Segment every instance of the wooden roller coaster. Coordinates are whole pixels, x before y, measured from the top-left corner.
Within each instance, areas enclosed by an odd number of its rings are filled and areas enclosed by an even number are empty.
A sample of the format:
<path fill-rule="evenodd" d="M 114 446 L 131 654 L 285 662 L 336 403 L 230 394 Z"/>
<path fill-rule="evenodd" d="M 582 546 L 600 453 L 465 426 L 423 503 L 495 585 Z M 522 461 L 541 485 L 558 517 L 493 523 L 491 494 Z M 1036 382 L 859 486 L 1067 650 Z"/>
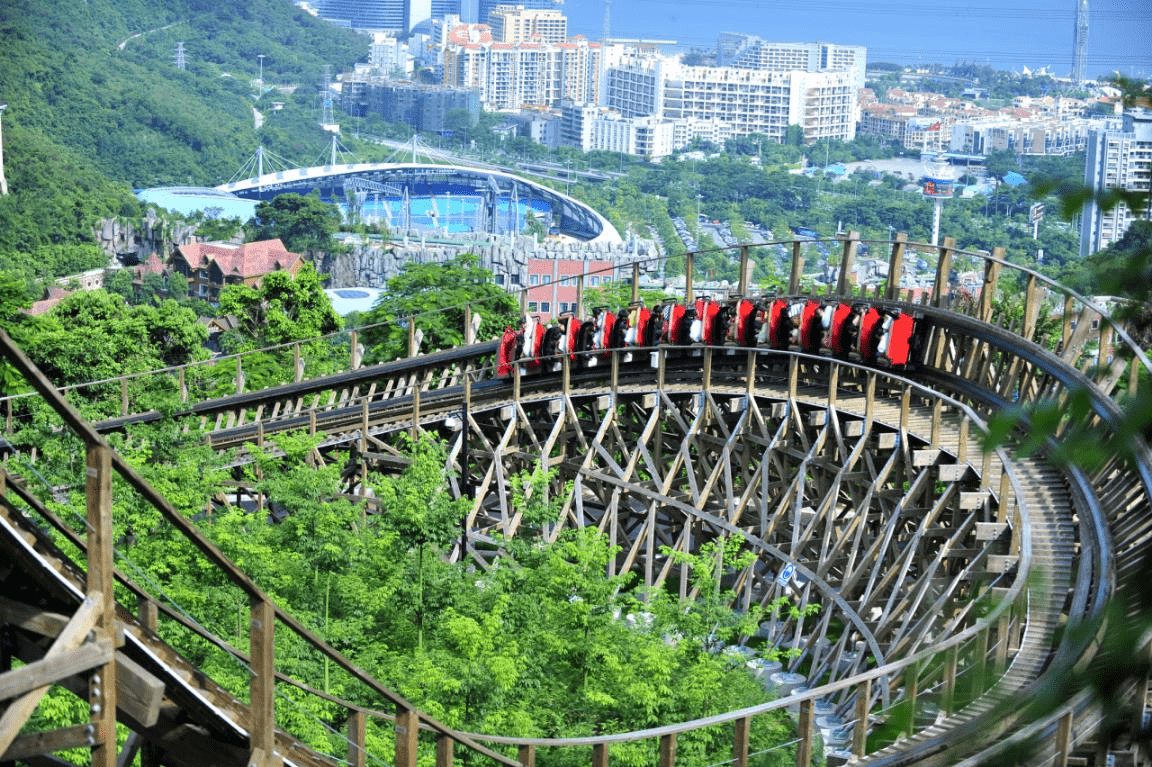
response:
<path fill-rule="evenodd" d="M 853 306 L 914 321 L 916 337 L 898 366 L 844 344 L 749 343 L 754 336 L 735 332 L 700 342 L 608 344 L 533 360 L 499 359 L 500 341 L 481 341 L 443 352 L 417 355 L 419 318 L 409 324 L 413 354 L 389 364 L 362 367 L 352 333 L 347 372 L 307 379 L 298 352 L 295 381 L 260 391 L 243 391 L 243 359 L 235 358 L 236 394 L 199 399 L 184 369 L 156 374 L 177 383 L 187 406 L 173 417 L 205 429 L 214 448 L 244 450 L 284 431 L 322 433 L 316 461 L 351 452 L 345 491 L 368 499 L 367 472 L 399 466 L 396 436 L 430 431 L 447 441 L 453 491 L 473 502 L 452 557 L 489 568 L 507 538 L 528 533 L 553 540 L 569 527 L 596 526 L 620 549 L 611 570 L 635 572 L 645 584 L 692 592 L 684 565 L 667 552 L 695 552 L 708 541 L 735 538 L 757 553 L 754 563 L 727 575 L 742 608 L 787 596 L 799 605 L 820 604 L 818 615 L 761 627 L 766 641 L 793 649 L 777 672 L 793 676 L 770 704 L 643 731 L 564 740 L 461 732 L 436 721 L 364 672 L 274 602 L 110 448 L 104 434 L 162 418 L 132 406 L 135 378 L 100 383 L 121 389 L 120 413 L 91 424 L 3 336 L 0 350 L 57 416 L 61 435 L 85 451 L 86 536 L 59 518 L 61 499 L 27 479 L 10 451 L 0 490 L 0 626 L 7 636 L 0 678 L 0 761 L 66 765 L 52 753 L 83 746 L 97 765 L 129 764 L 139 751 L 142 765 L 368 764 L 364 725 L 370 717 L 393 721 L 392 762 L 413 767 L 422 753 L 445 766 L 466 749 L 478 761 L 533 765 L 537 749 L 590 748 L 593 766 L 608 766 L 614 743 L 651 740 L 662 767 L 677 764 L 676 737 L 701 728 L 729 728 L 734 765 L 748 765 L 749 730 L 756 717 L 784 708 L 796 715 L 798 765 L 811 764 L 819 734 L 830 764 L 841 754 L 863 764 L 940 765 L 990 763 L 1024 737 L 1032 741 L 1031 764 L 1103 764 L 1097 728 L 1107 712 L 1084 690 L 1035 718 L 1018 702 L 1038 695 L 1070 670 L 1109 662 L 1100 649 L 1116 615 L 1138 615 L 1138 605 L 1110 612 L 1122 581 L 1141 571 L 1152 531 L 1152 457 L 1139 435 L 1091 472 L 1002 448 L 985 452 L 979 438 L 990 415 L 1011 404 L 1087 400 L 1086 415 L 1057 423 L 1050 444 L 1087 425 L 1100 434 L 1126 434 L 1116 389 L 1131 391 L 1152 365 L 1103 309 L 1002 257 L 957 251 L 950 239 L 934 251 L 937 279 L 923 302 L 912 304 L 894 281 L 869 295 L 847 281 L 861 241 L 852 234 L 841 243 L 839 280 L 822 295 L 801 291 L 805 243 L 793 241 L 790 282 L 769 296 L 752 296 L 747 281 L 752 249 L 742 246 L 738 299 L 826 306 L 834 324 Z M 110 504 L 113 481 L 155 510 L 249 604 L 248 648 L 236 648 L 116 568 Z M 330 696 L 282 672 L 274 651 L 276 633 L 286 631 L 357 681 L 372 708 Z M 553 470 L 554 490 L 570 487 L 559 522 L 527 532 L 506 491 L 516 474 L 542 463 Z M 347 748 L 331 754 L 284 729 L 277 690 L 329 700 Z M 227 689 L 170 648 L 163 637 L 186 631 L 243 666 L 247 689 Z M 87 700 L 89 718 L 63 730 L 30 733 L 25 726 L 45 691 L 57 684 Z M 1024 314 L 1008 327 L 994 314 L 993 299 L 1003 269 L 1017 270 L 1024 289 Z M 983 266 L 983 289 L 974 297 L 957 296 L 948 280 L 958 259 Z M 900 708 L 910 712 L 898 741 L 870 746 L 869 734 Z M 1045 294 L 1063 309 L 1057 338 L 1035 338 Z M 891 244 L 887 274 L 900 276 L 910 244 L 901 234 Z M 693 305 L 693 254 L 687 255 L 684 305 Z M 1141 703 L 1148 690 L 1134 683 L 1120 694 Z M 132 734 L 117 746 L 117 721 Z M 6 398 L 9 423 L 20 398 Z"/>

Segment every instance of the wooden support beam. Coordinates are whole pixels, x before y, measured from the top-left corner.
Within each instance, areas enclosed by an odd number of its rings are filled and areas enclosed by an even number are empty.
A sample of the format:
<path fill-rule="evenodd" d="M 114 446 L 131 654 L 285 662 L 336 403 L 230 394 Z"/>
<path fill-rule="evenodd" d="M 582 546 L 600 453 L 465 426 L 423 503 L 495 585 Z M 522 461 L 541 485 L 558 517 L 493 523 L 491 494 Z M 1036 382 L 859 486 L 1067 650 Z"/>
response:
<path fill-rule="evenodd" d="M 852 739 L 852 753 L 860 758 L 867 754 L 867 740 L 871 703 L 871 690 L 872 680 L 868 679 L 860 683 L 857 687 L 854 711 L 855 717 Z"/>
<path fill-rule="evenodd" d="M 748 295 L 749 287 L 752 275 L 751 273 L 750 254 L 749 246 L 745 244 L 741 246 L 740 269 L 738 279 L 738 295 L 743 297 Z"/>
<path fill-rule="evenodd" d="M 596 743 L 593 747 L 593 752 L 592 767 L 609 767 L 609 751 L 607 743 Z"/>
<path fill-rule="evenodd" d="M 16 738 L 8 749 L 0 757 L 0 762 L 10 762 L 53 753 L 62 750 L 76 748 L 88 748 L 94 745 L 94 728 L 90 723 L 50 731 L 27 733 Z"/>
<path fill-rule="evenodd" d="M 274 736 L 275 718 L 274 702 L 275 690 L 275 671 L 274 642 L 275 614 L 274 606 L 270 601 L 254 595 L 250 602 L 250 665 L 251 669 L 250 688 L 250 736 L 252 753 L 260 752 L 266 760 L 274 754 L 275 744 Z"/>
<path fill-rule="evenodd" d="M 852 280 L 851 275 L 854 269 L 854 264 L 860 238 L 860 233 L 856 231 L 850 231 L 843 244 L 842 259 L 836 289 L 839 296 L 850 296 L 852 289 Z"/>
<path fill-rule="evenodd" d="M 94 642 L 87 642 L 56 656 L 35 661 L 0 675 L 0 701 L 4 701 L 24 695 L 41 687 L 49 686 L 69 677 L 95 668 L 111 661 L 114 654 L 114 647 L 111 639 L 101 639 Z"/>
<path fill-rule="evenodd" d="M 416 711 L 398 706 L 395 722 L 395 767 L 417 767 L 418 751 L 419 717 Z"/>
<path fill-rule="evenodd" d="M 980 302 L 979 319 L 985 322 L 992 322 L 993 303 L 995 299 L 1002 266 L 998 261 L 988 260 L 985 264 L 983 283 L 980 296 Z M 1003 261 L 1005 254 L 1004 248 L 998 247 L 993 250 L 992 257 Z"/>
<path fill-rule="evenodd" d="M 347 725 L 348 733 L 348 745 L 346 761 L 350 767 L 365 767 L 366 763 L 366 727 L 367 717 L 364 711 L 358 710 L 351 710 Z"/>
<path fill-rule="evenodd" d="M 800 285 L 803 274 L 804 261 L 802 247 L 802 243 L 798 240 L 794 240 L 792 244 L 792 261 L 787 292 L 792 295 L 798 294 L 800 290 Z"/>
<path fill-rule="evenodd" d="M 733 759 L 732 764 L 736 767 L 748 767 L 749 746 L 751 723 L 751 717 L 742 717 L 734 721 L 733 754 Z"/>
<path fill-rule="evenodd" d="M 640 297 L 639 289 L 640 273 L 640 263 L 637 261 L 632 263 L 631 294 L 630 302 L 634 303 L 638 302 Z"/>
<path fill-rule="evenodd" d="M 953 257 L 955 249 L 955 239 L 951 237 L 945 237 L 939 249 L 937 271 L 931 300 L 933 306 L 944 307 L 948 306 L 949 284 L 949 278 L 951 273 Z"/>
<path fill-rule="evenodd" d="M 898 232 L 893 240 L 889 262 L 888 277 L 885 294 L 886 299 L 892 301 L 898 300 L 903 269 L 904 257 L 908 237 L 907 233 Z"/>
<path fill-rule="evenodd" d="M 810 698 L 800 701 L 799 719 L 797 727 L 797 736 L 798 740 L 796 754 L 796 767 L 810 767 L 813 753 L 813 744 L 815 736 L 814 717 L 814 701 Z"/>
<path fill-rule="evenodd" d="M 436 767 L 452 767 L 454 760 L 454 750 L 455 742 L 451 736 L 441 732 L 437 737 L 436 746 Z"/>
<path fill-rule="evenodd" d="M 669 733 L 660 737 L 659 748 L 659 767 L 674 767 L 676 759 L 676 749 L 677 737 L 675 733 Z"/>
<path fill-rule="evenodd" d="M 85 641 L 101 616 L 103 597 L 100 593 L 90 593 L 43 657 L 48 660 L 60 657 Z M 0 753 L 6 752 L 13 742 L 23 726 L 49 688 L 45 686 L 33 691 L 10 703 L 0 718 Z"/>
<path fill-rule="evenodd" d="M 518 758 L 521 764 L 525 767 L 535 767 L 535 754 L 536 752 L 535 745 L 531 744 L 525 744 L 518 747 Z"/>
<path fill-rule="evenodd" d="M 685 254 L 685 304 L 690 306 L 694 301 L 693 285 L 694 271 L 694 253 L 690 253 Z"/>
<path fill-rule="evenodd" d="M 112 475 L 110 447 L 100 444 L 88 444 L 86 464 L 87 546 L 87 593 L 101 596 L 95 628 L 109 638 L 115 637 L 117 630 L 114 593 L 115 577 L 113 547 L 114 535 L 111 486 Z M 90 720 L 96 734 L 91 754 L 91 767 L 115 767 L 117 755 L 116 731 L 117 681 L 115 657 L 110 657 L 89 676 L 88 693 Z"/>

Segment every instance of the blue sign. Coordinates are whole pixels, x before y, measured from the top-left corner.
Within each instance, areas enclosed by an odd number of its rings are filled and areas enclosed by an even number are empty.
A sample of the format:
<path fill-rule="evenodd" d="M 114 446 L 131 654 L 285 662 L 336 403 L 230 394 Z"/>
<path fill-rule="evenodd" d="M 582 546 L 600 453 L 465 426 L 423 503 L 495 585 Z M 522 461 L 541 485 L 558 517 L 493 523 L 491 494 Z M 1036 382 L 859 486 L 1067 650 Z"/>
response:
<path fill-rule="evenodd" d="M 795 566 L 789 562 L 782 569 L 778 575 L 776 580 L 778 585 L 783 588 L 786 587 L 793 576 L 795 571 Z"/>

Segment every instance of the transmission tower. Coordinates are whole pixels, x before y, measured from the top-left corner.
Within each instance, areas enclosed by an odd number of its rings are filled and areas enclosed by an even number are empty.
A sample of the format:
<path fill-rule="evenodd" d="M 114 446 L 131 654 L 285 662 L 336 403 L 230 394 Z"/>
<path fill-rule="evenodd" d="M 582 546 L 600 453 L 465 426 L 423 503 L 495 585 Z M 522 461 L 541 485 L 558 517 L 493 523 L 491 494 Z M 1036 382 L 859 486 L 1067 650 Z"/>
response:
<path fill-rule="evenodd" d="M 604 13 L 603 18 L 602 41 L 606 43 L 610 37 L 610 9 L 612 0 L 604 0 Z"/>
<path fill-rule="evenodd" d="M 1083 83 L 1085 79 L 1085 67 L 1087 55 L 1087 48 L 1089 31 L 1088 6 L 1088 0 L 1077 0 L 1077 7 L 1074 34 L 1074 52 L 1071 76 L 1072 81 L 1077 84 Z"/>
<path fill-rule="evenodd" d="M 177 69 L 183 71 L 186 69 L 184 49 L 184 42 L 180 40 L 177 44 L 175 56 L 175 64 Z"/>

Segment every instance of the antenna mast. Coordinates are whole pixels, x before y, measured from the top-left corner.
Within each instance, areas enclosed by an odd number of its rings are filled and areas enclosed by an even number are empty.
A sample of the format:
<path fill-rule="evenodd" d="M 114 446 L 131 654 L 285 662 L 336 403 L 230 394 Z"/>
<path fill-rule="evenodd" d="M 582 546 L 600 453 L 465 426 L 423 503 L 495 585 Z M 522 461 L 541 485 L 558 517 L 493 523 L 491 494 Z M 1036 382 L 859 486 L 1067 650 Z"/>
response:
<path fill-rule="evenodd" d="M 602 36 L 602 41 L 606 43 L 610 37 L 610 11 L 612 0 L 604 0 L 604 10 Z"/>

